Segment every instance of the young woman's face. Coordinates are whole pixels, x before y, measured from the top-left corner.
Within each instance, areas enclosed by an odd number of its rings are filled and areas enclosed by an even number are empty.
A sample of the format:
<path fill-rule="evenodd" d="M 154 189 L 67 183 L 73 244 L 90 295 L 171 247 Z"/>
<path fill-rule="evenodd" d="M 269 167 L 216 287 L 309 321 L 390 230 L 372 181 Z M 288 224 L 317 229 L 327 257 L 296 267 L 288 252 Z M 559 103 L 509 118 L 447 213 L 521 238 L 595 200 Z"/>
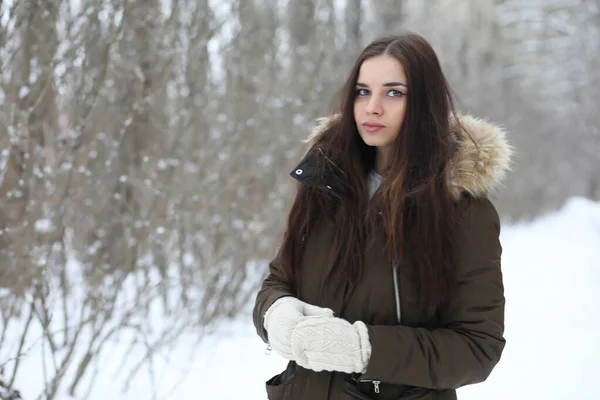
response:
<path fill-rule="evenodd" d="M 395 140 L 399 133 L 405 117 L 407 86 L 407 81 L 404 69 L 401 63 L 393 57 L 386 55 L 382 55 L 365 60 L 361 66 L 356 87 L 356 96 L 354 104 L 354 117 L 360 136 L 367 145 L 376 147 L 380 150 L 386 148 Z"/>

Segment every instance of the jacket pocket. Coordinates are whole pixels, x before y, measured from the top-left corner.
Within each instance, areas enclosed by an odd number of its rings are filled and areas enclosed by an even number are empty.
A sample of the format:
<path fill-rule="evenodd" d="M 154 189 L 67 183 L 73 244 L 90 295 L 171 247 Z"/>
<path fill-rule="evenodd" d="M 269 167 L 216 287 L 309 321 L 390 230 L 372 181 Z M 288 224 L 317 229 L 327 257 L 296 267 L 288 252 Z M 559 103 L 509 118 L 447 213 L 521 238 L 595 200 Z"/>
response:
<path fill-rule="evenodd" d="M 283 372 L 273 377 L 266 382 L 266 386 L 267 398 L 270 400 L 279 400 L 288 399 L 290 394 L 293 379 L 296 374 L 296 366 L 295 362 L 291 361 Z"/>
<path fill-rule="evenodd" d="M 375 381 L 376 385 L 367 381 L 358 382 L 351 378 L 347 378 L 344 383 L 343 393 L 349 395 L 354 399 L 367 400 L 406 400 L 435 398 L 433 390 L 423 388 L 407 386 Z M 376 386 L 378 390 L 374 390 Z"/>
<path fill-rule="evenodd" d="M 414 390 L 406 393 L 400 398 L 403 400 L 411 400 L 424 399 L 422 400 L 429 399 L 436 399 L 439 392 L 434 390 L 428 389 L 419 388 L 418 390 Z"/>
<path fill-rule="evenodd" d="M 372 400 L 372 398 L 364 394 L 356 389 L 356 387 L 352 387 L 351 385 L 346 384 L 343 390 L 342 391 L 343 393 L 349 396 L 353 399 L 366 400 Z"/>
<path fill-rule="evenodd" d="M 435 392 L 430 390 L 423 390 L 402 395 L 399 397 L 386 397 L 385 392 L 378 397 L 371 397 L 359 391 L 355 388 L 352 389 L 347 387 L 343 389 L 343 393 L 349 396 L 353 399 L 360 400 L 372 400 L 379 399 L 386 400 L 384 399 L 399 400 L 421 400 L 432 399 L 437 398 Z"/>

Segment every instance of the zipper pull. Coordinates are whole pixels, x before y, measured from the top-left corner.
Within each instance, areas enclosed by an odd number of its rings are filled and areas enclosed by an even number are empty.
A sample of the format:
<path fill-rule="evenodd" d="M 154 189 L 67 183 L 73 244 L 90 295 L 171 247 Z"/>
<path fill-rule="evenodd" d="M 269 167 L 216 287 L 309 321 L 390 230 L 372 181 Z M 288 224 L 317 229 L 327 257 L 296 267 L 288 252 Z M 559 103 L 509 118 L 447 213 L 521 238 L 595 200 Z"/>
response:
<path fill-rule="evenodd" d="M 270 344 L 269 344 L 266 349 L 265 352 L 266 355 L 270 355 L 272 350 L 272 348 Z"/>
<path fill-rule="evenodd" d="M 373 381 L 374 389 L 375 393 L 379 394 L 380 392 L 379 383 L 380 385 L 381 381 Z"/>

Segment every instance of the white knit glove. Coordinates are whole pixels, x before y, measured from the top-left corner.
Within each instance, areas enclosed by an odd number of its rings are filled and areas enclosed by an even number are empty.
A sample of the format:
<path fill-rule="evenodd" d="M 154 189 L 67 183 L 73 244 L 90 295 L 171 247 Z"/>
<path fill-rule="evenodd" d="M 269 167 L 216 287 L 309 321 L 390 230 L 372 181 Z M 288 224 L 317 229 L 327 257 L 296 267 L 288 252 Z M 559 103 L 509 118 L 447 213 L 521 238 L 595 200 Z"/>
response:
<path fill-rule="evenodd" d="M 326 316 L 306 318 L 296 326 L 292 335 L 292 350 L 296 363 L 302 367 L 316 371 L 336 371 L 348 373 L 365 373 L 371 354 L 371 347 L 367 326 L 359 320 L 352 325 L 344 319 Z"/>
<path fill-rule="evenodd" d="M 263 324 L 268 336 L 269 343 L 274 350 L 283 357 L 290 360 L 294 360 L 291 345 L 291 339 L 292 333 L 297 324 L 304 318 L 308 316 L 326 316 L 333 317 L 334 313 L 331 309 L 315 306 L 301 301 L 295 297 L 287 296 L 275 301 L 267 310 L 265 314 Z"/>

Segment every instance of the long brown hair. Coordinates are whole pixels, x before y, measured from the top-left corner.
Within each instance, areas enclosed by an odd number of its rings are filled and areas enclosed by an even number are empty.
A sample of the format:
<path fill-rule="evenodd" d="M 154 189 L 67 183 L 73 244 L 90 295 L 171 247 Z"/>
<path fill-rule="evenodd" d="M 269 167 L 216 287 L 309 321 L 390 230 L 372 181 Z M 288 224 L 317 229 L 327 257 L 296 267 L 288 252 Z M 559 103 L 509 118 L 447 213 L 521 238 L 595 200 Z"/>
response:
<path fill-rule="evenodd" d="M 299 186 L 290 212 L 279 261 L 295 289 L 299 286 L 298 272 L 305 242 L 319 221 L 331 217 L 336 228 L 326 282 L 331 282 L 334 276 L 345 285 L 345 303 L 349 299 L 362 274 L 365 259 L 364 254 L 369 238 L 374 238 L 377 228 L 385 234 L 387 256 L 391 263 L 414 268 L 419 281 L 421 310 L 429 317 L 451 298 L 455 260 L 453 232 L 457 211 L 445 177 L 446 166 L 456 153 L 456 143 L 450 131 L 450 118 L 456 118 L 451 92 L 435 52 L 425 39 L 413 32 L 401 35 L 382 37 L 369 44 L 358 57 L 340 94 L 335 113 L 339 114 L 339 120 L 332 124 L 313 142 L 308 154 L 318 151 L 343 171 L 348 190 L 342 199 L 337 199 L 325 190 L 307 185 Z M 391 151 L 383 182 L 373 199 L 369 202 L 366 178 L 368 172 L 375 167 L 375 148 L 364 144 L 356 127 L 353 108 L 356 95 L 356 84 L 362 63 L 369 58 L 384 54 L 396 58 L 404 68 L 409 89 L 404 122 Z M 320 174 L 328 173 L 329 162 L 320 164 Z"/>

